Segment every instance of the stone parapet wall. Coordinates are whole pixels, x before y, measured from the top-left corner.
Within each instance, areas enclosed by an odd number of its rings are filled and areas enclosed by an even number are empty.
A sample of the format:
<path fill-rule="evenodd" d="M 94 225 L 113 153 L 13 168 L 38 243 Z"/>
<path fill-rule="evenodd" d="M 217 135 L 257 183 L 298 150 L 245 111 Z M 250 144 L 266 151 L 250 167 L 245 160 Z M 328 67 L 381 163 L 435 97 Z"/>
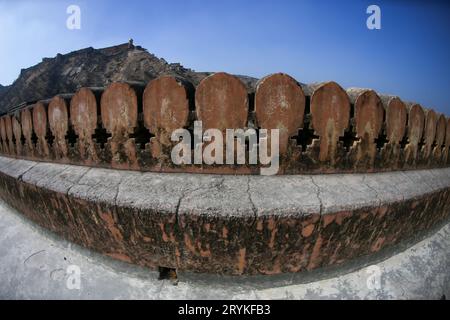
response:
<path fill-rule="evenodd" d="M 109 168 L 159 172 L 189 172 L 227 174 L 256 174 L 260 172 L 260 165 L 173 165 L 170 156 L 174 144 L 170 138 L 172 132 L 179 127 L 193 131 L 194 120 L 201 120 L 205 129 L 280 129 L 280 174 L 373 172 L 447 167 L 450 162 L 448 155 L 450 146 L 450 120 L 443 115 L 393 96 L 381 96 L 369 89 L 344 89 L 334 82 L 304 86 L 286 74 L 274 74 L 261 79 L 255 88 L 248 88 L 236 77 L 223 73 L 216 73 L 202 80 L 196 88 L 191 84 L 170 76 L 164 76 L 151 81 L 145 88 L 134 84 L 114 83 L 105 89 L 82 88 L 74 94 L 65 94 L 27 106 L 0 118 L 0 153 L 5 156 L 23 159 Z"/>

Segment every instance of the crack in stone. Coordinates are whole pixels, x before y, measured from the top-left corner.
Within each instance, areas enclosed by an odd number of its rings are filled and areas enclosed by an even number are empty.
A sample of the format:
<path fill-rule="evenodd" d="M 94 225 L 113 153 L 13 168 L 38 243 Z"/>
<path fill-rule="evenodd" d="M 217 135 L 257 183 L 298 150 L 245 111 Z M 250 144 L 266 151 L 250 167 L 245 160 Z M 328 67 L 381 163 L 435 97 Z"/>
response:
<path fill-rule="evenodd" d="M 124 182 L 125 181 L 125 177 L 121 175 L 120 178 L 119 182 L 117 184 L 116 189 L 117 189 L 116 193 L 114 197 L 113 203 L 115 208 L 119 207 L 118 206 L 117 203 L 117 199 L 120 193 L 121 186 Z M 90 188 L 89 192 L 91 190 Z M 141 175 L 142 177 L 142 172 Z"/>
<path fill-rule="evenodd" d="M 250 191 L 250 182 L 251 176 L 247 176 L 247 187 L 246 192 L 249 200 L 252 206 L 252 210 L 254 215 L 254 220 L 251 226 L 253 227 L 256 223 L 258 216 L 258 212 L 255 204 L 252 198 Z"/>
<path fill-rule="evenodd" d="M 316 188 L 316 197 L 318 198 L 320 205 L 319 214 L 322 215 L 323 211 L 323 201 L 322 201 L 320 188 L 316 182 L 315 183 L 314 179 L 312 175 L 308 176 L 310 177 L 311 181 Z"/>
<path fill-rule="evenodd" d="M 68 188 L 67 192 L 67 196 L 69 196 L 69 194 L 72 188 L 79 185 L 80 182 L 87 174 L 88 173 L 93 169 L 91 168 L 89 168 L 89 169 L 85 171 L 73 185 Z"/>
<path fill-rule="evenodd" d="M 397 187 L 397 185 L 398 184 L 394 183 L 391 185 L 397 190 L 397 194 L 401 196 L 401 201 L 404 201 L 405 199 L 405 197 L 403 193 L 401 192 L 400 191 Z"/>
<path fill-rule="evenodd" d="M 175 210 L 175 225 L 178 225 L 179 219 L 179 211 L 181 204 L 182 200 L 185 198 L 186 194 L 184 192 L 180 197 L 177 203 Z"/>
<path fill-rule="evenodd" d="M 96 201 L 102 202 L 108 205 L 116 207 L 117 199 L 120 190 L 120 186 L 124 180 L 122 175 L 120 176 L 118 181 L 115 185 L 111 186 L 105 186 L 102 182 L 104 181 L 98 181 L 92 184 L 84 184 L 79 182 L 70 187 L 67 193 L 69 193 L 72 188 L 76 186 L 84 186 L 89 188 L 81 195 L 78 195 L 77 198 L 87 199 L 85 200 L 93 201 L 92 197 L 89 196 L 90 193 L 98 187 L 96 186 L 102 186 L 104 190 L 100 193 L 96 192 Z M 102 197 L 114 188 L 116 189 L 112 202 L 110 202 L 101 199 Z M 93 169 L 98 169 L 96 168 L 91 168 L 81 176 L 78 181 L 81 181 L 82 178 L 87 175 L 87 173 Z"/>
<path fill-rule="evenodd" d="M 382 201 L 377 190 L 373 187 L 369 185 L 366 181 L 367 176 L 368 175 L 364 174 L 362 179 L 362 183 L 375 193 L 375 196 L 378 201 L 378 205 L 381 206 L 382 202 Z"/>
<path fill-rule="evenodd" d="M 124 180 L 124 176 L 122 175 L 120 175 L 119 178 L 119 180 L 116 186 L 115 185 L 116 191 L 113 200 L 113 205 L 116 209 L 118 207 L 117 204 L 117 199 L 120 192 L 120 187 Z"/>
<path fill-rule="evenodd" d="M 26 258 L 23 262 L 23 264 L 26 264 L 27 261 L 33 257 L 37 255 L 46 251 L 47 250 L 41 250 L 36 252 L 35 252 Z"/>
<path fill-rule="evenodd" d="M 116 188 L 116 192 L 114 196 L 113 203 L 114 206 L 117 207 L 117 199 L 119 194 L 121 182 L 122 182 L 123 178 L 121 178 L 119 183 L 117 184 Z"/>
<path fill-rule="evenodd" d="M 192 190 L 187 190 L 183 192 L 182 193 L 177 202 L 177 204 L 175 210 L 175 224 L 178 225 L 179 217 L 179 209 L 180 211 L 181 204 L 185 197 L 186 197 L 191 194 L 204 188 L 204 186 L 200 186 L 196 188 L 195 188 Z M 220 181 L 214 184 L 213 187 L 219 188 L 223 183 L 225 179 L 226 178 L 221 178 Z"/>
<path fill-rule="evenodd" d="M 19 181 L 23 181 L 23 175 L 24 175 L 31 170 L 36 166 L 38 165 L 38 163 L 34 163 L 31 167 L 24 172 L 18 176 L 17 180 Z"/>

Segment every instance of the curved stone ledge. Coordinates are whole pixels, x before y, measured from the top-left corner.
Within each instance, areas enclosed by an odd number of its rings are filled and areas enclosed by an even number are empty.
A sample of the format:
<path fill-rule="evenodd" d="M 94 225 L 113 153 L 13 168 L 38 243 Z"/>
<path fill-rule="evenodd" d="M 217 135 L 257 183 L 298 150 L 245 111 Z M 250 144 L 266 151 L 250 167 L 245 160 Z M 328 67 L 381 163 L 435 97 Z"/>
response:
<path fill-rule="evenodd" d="M 117 259 L 152 268 L 163 266 L 186 271 L 227 274 L 274 274 L 305 271 L 344 263 L 355 258 L 369 255 L 415 237 L 447 221 L 450 213 L 450 168 L 441 169 L 369 174 L 308 175 L 266 177 L 260 176 L 230 176 L 146 173 L 74 166 L 70 165 L 37 162 L 0 157 L 0 196 L 30 219 L 69 240 Z"/>

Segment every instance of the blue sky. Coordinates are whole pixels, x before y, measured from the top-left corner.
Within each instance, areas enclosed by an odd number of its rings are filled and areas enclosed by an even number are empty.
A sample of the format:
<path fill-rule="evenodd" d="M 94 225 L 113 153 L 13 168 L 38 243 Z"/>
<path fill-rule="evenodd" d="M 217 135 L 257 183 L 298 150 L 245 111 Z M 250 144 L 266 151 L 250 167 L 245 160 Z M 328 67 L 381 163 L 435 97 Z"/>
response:
<path fill-rule="evenodd" d="M 132 37 L 136 43 L 170 62 L 178 62 L 197 71 L 222 71 L 259 77 L 276 72 L 286 72 L 302 82 L 335 80 L 345 88 L 353 86 L 373 88 L 381 93 L 395 94 L 407 101 L 416 101 L 425 106 L 450 115 L 450 5 L 445 1 L 374 1 L 361 1 L 239 0 L 172 0 L 124 1 L 102 0 L 89 1 L 63 0 L 0 0 L 0 84 L 7 85 L 14 81 L 22 68 L 27 68 L 40 62 L 43 57 L 53 57 L 58 53 L 64 53 L 90 46 L 97 48 L 123 43 Z M 381 7 L 382 30 L 368 30 L 366 26 L 366 9 L 372 3 Z M 66 29 L 67 7 L 73 3 L 81 7 L 81 30 Z"/>

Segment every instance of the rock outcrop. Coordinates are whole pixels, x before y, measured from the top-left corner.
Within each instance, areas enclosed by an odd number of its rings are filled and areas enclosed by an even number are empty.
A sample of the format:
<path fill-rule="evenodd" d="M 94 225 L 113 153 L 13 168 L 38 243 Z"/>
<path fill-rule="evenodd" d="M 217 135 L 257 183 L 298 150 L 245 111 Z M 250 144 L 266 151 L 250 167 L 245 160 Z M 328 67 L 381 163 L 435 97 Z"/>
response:
<path fill-rule="evenodd" d="M 0 84 L 0 96 L 4 94 L 8 89 L 9 88 L 8 86 L 4 86 Z"/>
<path fill-rule="evenodd" d="M 173 75 L 197 85 L 205 77 L 211 73 L 205 72 L 198 72 L 185 68 L 179 63 L 170 63 L 150 53 L 144 48 L 126 43 L 121 45 L 100 49 L 95 49 L 91 47 L 72 52 L 64 55 L 60 54 L 53 58 L 44 58 L 42 62 L 32 67 L 22 70 L 18 79 L 9 87 L 0 86 L 0 113 L 4 113 L 23 103 L 49 98 L 61 93 L 72 93 L 81 87 L 105 87 L 112 82 L 117 81 L 145 83 L 161 75 Z M 241 79 L 249 86 L 253 86 L 257 79 L 242 76 Z"/>

